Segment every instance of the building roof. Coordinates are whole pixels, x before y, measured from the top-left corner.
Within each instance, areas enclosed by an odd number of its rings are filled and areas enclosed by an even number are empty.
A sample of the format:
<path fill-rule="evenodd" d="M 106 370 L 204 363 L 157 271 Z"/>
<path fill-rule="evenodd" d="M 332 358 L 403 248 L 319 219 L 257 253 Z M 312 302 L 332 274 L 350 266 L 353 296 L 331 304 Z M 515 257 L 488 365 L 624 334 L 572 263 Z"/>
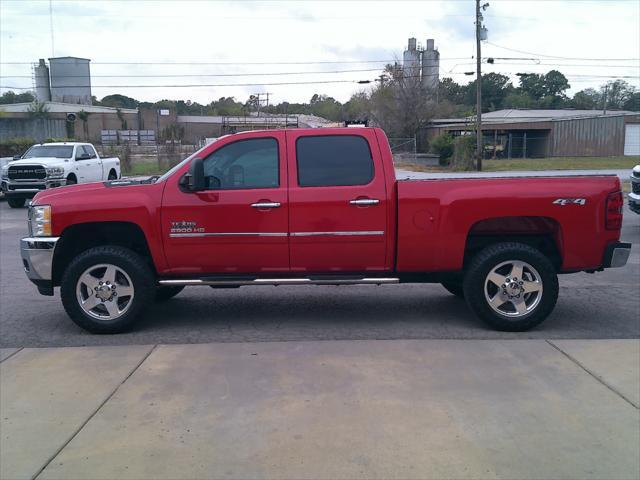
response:
<path fill-rule="evenodd" d="M 112 107 L 98 106 L 94 105 L 74 104 L 58 102 L 44 102 L 49 113 L 77 113 L 81 111 L 84 111 L 88 113 L 111 113 L 116 114 L 118 109 Z M 33 104 L 31 103 L 16 103 L 12 104 L 8 104 L 0 105 L 0 111 L 11 113 L 26 113 Z M 130 109 L 123 108 L 119 109 L 122 113 L 134 114 L 138 113 L 138 109 Z"/>
<path fill-rule="evenodd" d="M 74 60 L 81 60 L 90 62 L 91 60 L 86 58 L 70 56 L 64 56 L 62 57 L 49 57 L 48 59 L 49 61 L 54 60 L 54 61 L 59 60 L 63 60 L 67 59 Z"/>
<path fill-rule="evenodd" d="M 481 114 L 483 124 L 506 124 L 544 122 L 550 122 L 577 119 L 638 115 L 638 113 L 630 111 L 608 110 L 604 112 L 600 110 L 549 109 L 505 109 Z M 468 117 L 435 119 L 431 120 L 430 124 L 442 127 L 446 127 L 463 124 L 470 124 L 475 123 L 475 116 Z"/>
<path fill-rule="evenodd" d="M 606 111 L 606 113 L 601 110 L 587 110 L 565 109 L 505 109 L 481 114 L 483 119 L 498 119 L 502 120 L 509 119 L 541 119 L 548 120 L 574 118 L 590 117 L 611 116 L 626 115 L 635 114 L 635 112 L 610 110 Z"/>

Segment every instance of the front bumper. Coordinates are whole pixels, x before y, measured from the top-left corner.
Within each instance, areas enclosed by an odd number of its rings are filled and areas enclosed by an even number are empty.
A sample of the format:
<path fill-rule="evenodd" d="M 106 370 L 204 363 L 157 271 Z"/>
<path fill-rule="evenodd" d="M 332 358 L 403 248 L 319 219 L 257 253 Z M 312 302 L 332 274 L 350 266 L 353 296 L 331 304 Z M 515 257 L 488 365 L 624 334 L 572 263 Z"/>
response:
<path fill-rule="evenodd" d="M 640 194 L 637 194 L 632 192 L 628 194 L 628 203 L 630 210 L 638 214 L 640 214 Z"/>
<path fill-rule="evenodd" d="M 16 198 L 30 198 L 41 191 L 66 185 L 66 178 L 50 178 L 42 180 L 10 180 L 3 177 L 0 187 L 5 196 Z"/>
<path fill-rule="evenodd" d="M 623 267 L 627 262 L 631 249 L 631 243 L 623 242 L 615 242 L 607 246 L 604 257 L 603 266 L 605 268 L 612 268 Z"/>
<path fill-rule="evenodd" d="M 28 237 L 21 240 L 21 255 L 25 272 L 28 278 L 37 286 L 40 293 L 44 295 L 53 295 L 53 284 L 52 280 L 53 258 L 56 245 L 60 237 Z"/>

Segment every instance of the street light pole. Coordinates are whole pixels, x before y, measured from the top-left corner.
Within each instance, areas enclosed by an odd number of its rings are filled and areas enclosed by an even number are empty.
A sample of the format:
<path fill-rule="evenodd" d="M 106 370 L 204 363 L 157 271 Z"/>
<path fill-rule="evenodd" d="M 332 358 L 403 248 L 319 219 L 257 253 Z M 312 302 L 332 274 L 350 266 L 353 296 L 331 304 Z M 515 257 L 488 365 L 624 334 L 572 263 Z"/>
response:
<path fill-rule="evenodd" d="M 476 105 L 476 145 L 477 167 L 478 172 L 482 170 L 482 123 L 481 115 L 482 117 L 481 107 L 482 103 L 481 94 L 481 39 L 480 35 L 481 29 L 481 21 L 480 0 L 476 0 L 476 83 L 476 94 L 477 98 Z"/>

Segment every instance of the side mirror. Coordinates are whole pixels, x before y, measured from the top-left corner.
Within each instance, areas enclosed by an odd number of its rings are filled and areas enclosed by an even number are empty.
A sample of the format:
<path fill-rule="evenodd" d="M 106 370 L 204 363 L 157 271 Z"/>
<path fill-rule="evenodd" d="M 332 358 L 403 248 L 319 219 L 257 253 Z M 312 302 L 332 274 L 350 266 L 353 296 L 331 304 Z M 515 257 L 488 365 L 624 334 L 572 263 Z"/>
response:
<path fill-rule="evenodd" d="M 91 158 L 91 155 L 86 153 L 82 153 L 81 155 L 77 156 L 76 157 L 77 160 L 86 160 Z"/>
<path fill-rule="evenodd" d="M 13 158 L 13 160 L 19 160 L 21 159 L 21 155 L 17 154 L 19 155 L 14 155 Z"/>
<path fill-rule="evenodd" d="M 203 159 L 201 158 L 194 158 L 191 162 L 189 170 L 180 180 L 179 184 L 182 190 L 190 192 L 202 191 L 206 189 L 205 182 Z"/>

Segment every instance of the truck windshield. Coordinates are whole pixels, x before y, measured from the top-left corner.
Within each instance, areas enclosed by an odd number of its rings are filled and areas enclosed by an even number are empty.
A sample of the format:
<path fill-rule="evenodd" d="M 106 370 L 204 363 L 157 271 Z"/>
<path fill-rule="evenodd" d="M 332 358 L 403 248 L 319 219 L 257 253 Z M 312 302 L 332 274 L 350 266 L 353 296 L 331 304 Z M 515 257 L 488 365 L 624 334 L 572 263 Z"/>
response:
<path fill-rule="evenodd" d="M 26 152 L 22 158 L 42 158 L 46 157 L 65 158 L 71 158 L 73 153 L 73 146 L 61 146 L 43 145 L 38 146 L 33 146 Z"/>

